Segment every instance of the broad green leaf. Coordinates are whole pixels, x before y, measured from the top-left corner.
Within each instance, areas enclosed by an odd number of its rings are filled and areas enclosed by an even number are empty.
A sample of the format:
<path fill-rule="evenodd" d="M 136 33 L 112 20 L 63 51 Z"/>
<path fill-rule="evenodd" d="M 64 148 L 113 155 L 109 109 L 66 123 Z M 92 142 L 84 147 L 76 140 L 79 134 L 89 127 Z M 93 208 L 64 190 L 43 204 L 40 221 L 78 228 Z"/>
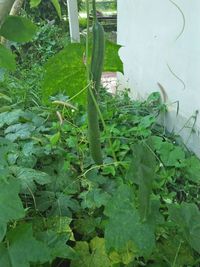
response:
<path fill-rule="evenodd" d="M 10 125 L 17 122 L 19 119 L 19 118 L 24 116 L 25 112 L 23 112 L 23 111 L 19 109 L 16 109 L 10 112 L 4 112 L 0 114 L 0 128 L 4 126 L 5 125 Z"/>
<path fill-rule="evenodd" d="M 87 208 L 91 209 L 100 208 L 101 206 L 105 206 L 109 199 L 110 199 L 110 195 L 106 192 L 105 193 L 102 189 L 96 188 L 94 188 L 89 191 L 85 191 L 80 194 L 80 198 L 82 198 L 83 199 L 81 204 L 84 209 Z"/>
<path fill-rule="evenodd" d="M 74 43 L 68 45 L 61 51 L 50 59 L 45 66 L 45 72 L 44 79 L 42 87 L 43 101 L 47 103 L 50 97 L 51 96 L 60 93 L 64 93 L 70 97 L 72 97 L 77 94 L 78 95 L 74 100 L 80 103 L 86 103 L 86 92 L 87 80 L 86 67 L 84 62 L 85 48 L 85 44 L 80 44 Z M 116 71 L 123 72 L 123 66 L 118 54 L 118 49 L 121 47 L 108 41 L 106 42 L 105 57 L 105 62 L 104 71 Z M 91 52 L 91 44 L 90 46 L 90 54 Z"/>
<path fill-rule="evenodd" d="M 50 96 L 60 93 L 64 93 L 70 97 L 74 96 L 82 90 L 87 85 L 86 72 L 86 68 L 83 62 L 84 50 L 84 46 L 81 44 L 70 44 L 57 54 L 50 59 L 45 66 L 45 74 L 43 83 L 42 87 L 43 101 L 48 102 Z M 86 89 L 80 95 L 75 98 L 75 100 L 84 103 L 86 100 Z"/>
<path fill-rule="evenodd" d="M 41 0 L 30 0 L 30 7 L 33 8 L 38 6 L 41 2 Z"/>
<path fill-rule="evenodd" d="M 186 173 L 186 178 L 190 181 L 200 184 L 200 160 L 195 156 L 193 156 L 185 160 L 186 164 L 185 171 Z"/>
<path fill-rule="evenodd" d="M 8 232 L 7 237 L 8 247 L 1 245 L 0 248 L 1 255 L 0 260 L 0 266 L 13 267 L 30 267 L 30 263 L 44 263 L 49 261 L 51 257 L 50 256 L 50 252 L 47 246 L 43 243 L 35 239 L 33 236 L 32 226 L 28 224 L 22 224 L 13 229 Z"/>
<path fill-rule="evenodd" d="M 121 46 L 110 41 L 106 40 L 105 49 L 104 67 L 104 71 L 120 72 L 123 73 L 123 64 L 120 58 L 118 53 Z"/>
<path fill-rule="evenodd" d="M 182 203 L 181 205 L 177 205 L 173 204 L 169 206 L 169 210 L 170 218 L 182 231 L 185 239 L 187 240 L 191 247 L 199 253 L 200 253 L 200 244 L 199 240 L 200 234 L 200 212 L 198 208 L 195 204 L 189 203 Z"/>
<path fill-rule="evenodd" d="M 29 123 L 18 123 L 10 126 L 4 131 L 5 135 L 6 138 L 11 141 L 14 141 L 18 139 L 22 139 L 22 140 L 30 138 L 30 137 L 35 129 L 36 128 L 33 124 Z"/>
<path fill-rule="evenodd" d="M 36 33 L 37 27 L 28 19 L 23 17 L 13 16 L 8 16 L 4 22 L 0 30 L 0 35 L 1 35 L 7 39 L 12 41 L 21 43 L 30 41 Z"/>
<path fill-rule="evenodd" d="M 38 184 L 43 185 L 51 183 L 51 179 L 49 175 L 43 172 L 29 168 L 26 168 L 17 166 L 14 166 L 10 167 L 10 172 L 18 179 L 19 179 L 21 187 L 21 192 L 28 194 L 32 193 L 31 194 L 36 190 L 36 186 L 35 182 Z"/>
<path fill-rule="evenodd" d="M 49 248 L 51 257 L 50 261 L 52 261 L 58 257 L 64 259 L 72 259 L 76 258 L 76 255 L 74 250 L 66 244 L 69 239 L 69 237 L 66 233 L 62 234 L 59 234 L 51 230 L 47 230 L 46 232 L 37 233 L 37 238 L 44 243 L 45 243 L 48 248 Z"/>
<path fill-rule="evenodd" d="M 12 71 L 16 69 L 16 66 L 15 57 L 10 50 L 6 48 L 2 45 L 0 43 L 0 68 L 4 68 L 9 70 L 13 70 Z"/>
<path fill-rule="evenodd" d="M 163 262 L 163 259 L 167 259 L 170 265 L 167 265 L 168 266 L 180 267 L 181 266 L 194 266 L 195 261 L 192 249 L 187 243 L 183 241 L 180 235 L 175 235 L 174 237 L 173 231 L 165 240 L 164 237 L 161 241 L 157 243 L 157 248 L 155 254 L 155 258 L 161 262 Z M 164 263 L 161 267 L 165 265 Z"/>
<path fill-rule="evenodd" d="M 0 229 L 0 241 L 2 240 L 5 234 L 6 230 L 7 223 L 12 220 L 16 220 L 24 217 L 26 215 L 25 214 L 22 203 L 19 197 L 20 186 L 18 181 L 13 180 L 9 180 L 7 183 L 3 182 L 0 180 Z"/>
<path fill-rule="evenodd" d="M 136 256 L 146 256 L 151 254 L 155 246 L 155 238 L 154 234 L 155 220 L 148 223 L 148 221 L 144 223 L 140 219 L 139 213 L 135 207 L 134 202 L 134 192 L 132 188 L 126 185 L 121 185 L 115 193 L 112 199 L 107 204 L 104 212 L 109 218 L 105 228 L 105 234 L 106 248 L 109 253 L 114 251 L 121 255 L 128 253 L 129 260 L 132 253 L 132 259 Z"/>
<path fill-rule="evenodd" d="M 51 1 L 55 8 L 60 19 L 61 19 L 61 8 L 58 0 L 51 0 Z"/>
<path fill-rule="evenodd" d="M 90 244 L 84 241 L 76 242 L 75 250 L 77 254 L 78 258 L 71 261 L 70 267 L 75 267 L 79 266 L 86 267 L 92 266 L 97 267 L 109 267 L 113 266 L 105 250 L 105 241 L 103 238 L 95 237 L 95 238 L 91 240 Z"/>
<path fill-rule="evenodd" d="M 144 144 L 141 143 L 133 146 L 133 156 L 129 169 L 125 178 L 139 185 L 138 200 L 139 198 L 139 210 L 142 221 L 146 219 L 150 212 L 150 198 L 152 190 L 152 185 L 155 178 L 156 165 L 156 161 L 155 156 L 151 150 L 148 145 L 148 143 Z"/>
<path fill-rule="evenodd" d="M 170 167 L 182 167 L 184 166 L 185 154 L 184 150 L 180 147 L 176 146 L 169 142 L 163 142 L 161 138 L 159 137 L 154 137 L 152 138 L 153 144 L 162 161 L 165 166 Z"/>

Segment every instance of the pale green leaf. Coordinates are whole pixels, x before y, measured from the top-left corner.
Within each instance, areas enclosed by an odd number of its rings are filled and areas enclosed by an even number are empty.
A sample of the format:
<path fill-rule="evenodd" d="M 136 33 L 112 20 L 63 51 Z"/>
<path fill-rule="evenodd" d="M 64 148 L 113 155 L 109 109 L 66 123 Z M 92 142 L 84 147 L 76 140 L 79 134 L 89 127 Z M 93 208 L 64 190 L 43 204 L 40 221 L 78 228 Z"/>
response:
<path fill-rule="evenodd" d="M 86 103 L 86 89 L 82 90 L 87 86 L 87 76 L 85 62 L 85 44 L 80 44 L 74 43 L 68 45 L 61 51 L 50 59 L 45 66 L 45 74 L 43 83 L 42 88 L 43 88 L 42 92 L 43 94 L 42 98 L 46 104 L 51 96 L 60 93 L 64 93 L 70 97 L 72 97 L 77 94 L 78 95 L 74 100 L 80 103 Z M 118 55 L 119 46 L 108 41 L 107 40 L 105 51 L 105 62 L 104 71 L 115 71 L 123 72 L 123 66 L 121 61 Z M 90 45 L 90 54 L 91 52 L 91 43 Z"/>
<path fill-rule="evenodd" d="M 0 68 L 4 68 L 10 70 L 15 70 L 16 66 L 15 57 L 10 50 L 6 48 L 2 45 L 0 43 Z"/>
<path fill-rule="evenodd" d="M 30 0 L 30 7 L 33 8 L 38 6 L 41 2 L 41 0 Z"/>
<path fill-rule="evenodd" d="M 97 267 L 109 267 L 113 266 L 105 250 L 105 241 L 103 238 L 95 237 L 95 238 L 91 240 L 90 244 L 84 241 L 76 242 L 75 250 L 77 254 L 78 258 L 76 260 L 76 258 L 71 261 L 70 267 L 75 267 L 79 266 L 86 267 L 92 266 Z"/>
<path fill-rule="evenodd" d="M 112 71 L 113 72 L 119 72 L 123 73 L 123 64 L 119 56 L 119 49 L 122 47 L 119 45 L 114 43 L 107 40 L 106 41 L 105 46 L 105 50 L 104 67 L 104 71 L 108 71 L 108 72 Z"/>
<path fill-rule="evenodd" d="M 78 93 L 87 85 L 86 72 L 86 68 L 83 62 L 84 52 L 84 46 L 81 44 L 69 44 L 66 48 L 61 51 L 50 59 L 45 66 L 45 74 L 43 83 L 42 88 L 42 92 L 43 96 L 42 97 L 45 102 L 48 102 L 50 96 L 60 93 L 64 93 L 70 97 L 74 96 Z M 75 100 L 84 103 L 86 100 L 86 89 L 80 95 L 75 98 Z"/>
<path fill-rule="evenodd" d="M 30 41 L 36 33 L 37 27 L 28 19 L 23 17 L 13 16 L 8 16 L 4 22 L 0 30 L 0 35 L 1 35 L 7 39 L 12 41 L 21 43 Z"/>
<path fill-rule="evenodd" d="M 36 184 L 34 183 L 37 183 L 41 185 L 45 185 L 46 184 L 51 183 L 51 179 L 49 175 L 43 172 L 29 168 L 26 168 L 17 166 L 14 166 L 10 167 L 10 169 L 11 173 L 18 179 L 19 179 L 21 187 L 21 192 L 26 193 L 34 192 L 36 188 Z"/>
<path fill-rule="evenodd" d="M 51 0 L 52 3 L 55 8 L 60 19 L 61 19 L 61 15 L 62 17 L 61 12 L 61 8 L 58 0 Z"/>

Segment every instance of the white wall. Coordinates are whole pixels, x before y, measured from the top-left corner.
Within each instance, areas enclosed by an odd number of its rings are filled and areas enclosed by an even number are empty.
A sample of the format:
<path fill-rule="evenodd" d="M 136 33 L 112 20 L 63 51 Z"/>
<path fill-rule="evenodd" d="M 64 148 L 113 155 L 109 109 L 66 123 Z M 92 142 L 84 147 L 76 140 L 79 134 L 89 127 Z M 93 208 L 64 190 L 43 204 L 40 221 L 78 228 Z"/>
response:
<path fill-rule="evenodd" d="M 125 75 L 121 82 L 131 88 L 131 92 L 134 97 L 139 97 L 144 98 L 153 91 L 160 91 L 157 82 L 163 85 L 167 95 L 167 101 L 170 112 L 167 117 L 167 126 L 170 131 L 174 126 L 176 131 L 182 135 L 189 148 L 192 148 L 194 152 L 200 155 L 200 141 L 198 134 L 200 122 L 198 115 L 196 125 L 196 134 L 191 134 L 191 130 L 187 127 L 182 128 L 190 117 L 189 126 L 193 124 L 194 118 L 190 118 L 196 111 L 200 109 L 200 0 L 173 0 L 181 9 L 185 18 L 185 27 L 181 36 L 177 39 L 181 31 L 184 24 L 184 19 L 179 9 L 169 0 L 118 0 L 118 43 L 124 46 L 120 51 L 120 55 L 124 63 Z M 180 108 L 178 118 L 176 118 L 176 108 L 175 101 L 179 101 Z"/>

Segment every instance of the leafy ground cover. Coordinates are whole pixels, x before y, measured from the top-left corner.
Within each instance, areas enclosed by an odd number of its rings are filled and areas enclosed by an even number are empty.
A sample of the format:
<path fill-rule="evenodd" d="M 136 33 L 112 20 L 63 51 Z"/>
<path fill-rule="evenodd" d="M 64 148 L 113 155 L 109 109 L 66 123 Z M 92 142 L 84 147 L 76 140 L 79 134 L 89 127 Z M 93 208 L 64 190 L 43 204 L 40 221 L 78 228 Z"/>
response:
<path fill-rule="evenodd" d="M 102 89 L 101 108 L 107 126 L 102 136 L 102 143 L 107 143 L 108 138 L 112 140 L 112 151 L 108 144 L 103 149 L 105 159 L 103 164 L 99 166 L 93 164 L 88 150 L 87 131 L 87 120 L 84 108 L 80 105 L 77 110 L 62 107 L 49 108 L 35 107 L 23 109 L 19 106 L 0 114 L 0 153 L 1 157 L 0 170 L 1 183 L 0 198 L 1 213 L 0 228 L 0 266 L 87 266 L 103 267 L 110 266 L 198 266 L 200 249 L 199 242 L 199 227 L 200 213 L 198 209 L 199 205 L 199 176 L 200 164 L 199 160 L 181 145 L 177 145 L 176 138 L 170 135 L 163 135 L 163 128 L 157 124 L 158 115 L 166 108 L 160 101 L 159 93 L 154 93 L 144 102 L 130 100 L 127 92 L 113 96 Z M 113 149 L 116 156 L 116 161 L 112 155 Z"/>
<path fill-rule="evenodd" d="M 181 267 L 199 267 L 200 245 L 199 241 L 200 231 L 200 201 L 199 197 L 200 171 L 200 160 L 186 148 L 179 137 L 167 131 L 158 123 L 167 111 L 159 93 L 153 93 L 144 101 L 131 100 L 126 91 L 111 95 L 104 88 L 100 88 L 99 105 L 103 119 L 100 123 L 103 163 L 97 166 L 91 158 L 88 141 L 87 116 L 85 103 L 67 102 L 75 90 L 87 84 L 83 62 L 84 44 L 66 45 L 66 39 L 59 28 L 53 24 L 41 24 L 31 44 L 18 45 L 14 43 L 12 48 L 17 55 L 17 69 L 10 74 L 4 72 L 0 84 L 0 206 L 0 266 L 11 267 L 60 267 L 64 266 L 77 267 L 120 267 L 124 266 Z M 105 64 L 104 69 L 120 70 L 122 64 L 116 56 L 119 46 L 113 46 L 110 42 L 106 42 Z M 68 73 L 68 80 L 60 73 Z M 76 88 L 67 96 L 66 91 L 70 93 L 69 88 Z M 74 77 L 73 67 L 76 71 L 78 65 L 78 71 Z M 8 65 L 12 68 L 14 64 L 12 60 Z M 57 92 L 58 84 L 61 91 Z M 78 84 L 79 80 L 85 84 Z M 79 99 L 85 99 L 83 95 Z"/>

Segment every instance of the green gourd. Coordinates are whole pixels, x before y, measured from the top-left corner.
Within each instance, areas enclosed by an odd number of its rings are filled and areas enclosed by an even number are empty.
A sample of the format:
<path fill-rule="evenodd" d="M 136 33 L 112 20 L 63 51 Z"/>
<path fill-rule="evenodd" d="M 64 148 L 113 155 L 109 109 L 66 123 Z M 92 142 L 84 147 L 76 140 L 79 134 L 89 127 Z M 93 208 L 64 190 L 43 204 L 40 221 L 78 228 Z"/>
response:
<path fill-rule="evenodd" d="M 98 94 L 101 80 L 102 70 L 103 72 L 104 54 L 105 43 L 104 38 L 104 31 L 102 25 L 98 21 L 96 14 L 96 5 L 95 0 L 93 0 L 93 14 L 94 12 L 93 19 L 93 41 L 92 54 L 90 70 L 90 79 L 92 83 L 88 91 L 87 99 L 88 101 L 88 132 L 90 152 L 93 159 L 95 163 L 101 165 L 103 162 L 100 139 L 100 132 L 99 125 L 98 112 L 96 106 L 98 103 Z"/>

